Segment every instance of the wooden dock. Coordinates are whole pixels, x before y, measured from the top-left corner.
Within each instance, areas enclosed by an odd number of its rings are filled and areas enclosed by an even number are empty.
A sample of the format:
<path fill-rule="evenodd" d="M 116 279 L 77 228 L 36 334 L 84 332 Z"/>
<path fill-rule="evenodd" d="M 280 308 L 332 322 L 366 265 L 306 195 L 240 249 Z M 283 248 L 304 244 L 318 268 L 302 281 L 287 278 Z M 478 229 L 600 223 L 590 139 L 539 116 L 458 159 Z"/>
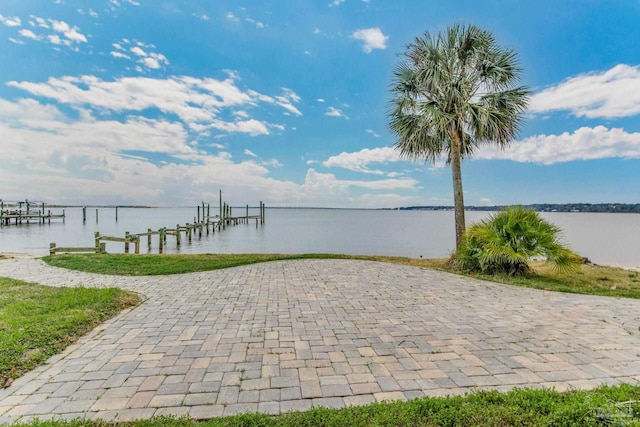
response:
<path fill-rule="evenodd" d="M 134 253 L 139 255 L 142 240 L 146 240 L 148 254 L 152 249 L 152 237 L 157 235 L 158 243 L 158 252 L 162 254 L 167 243 L 167 236 L 175 237 L 176 248 L 180 248 L 184 238 L 189 244 L 197 234 L 198 240 L 202 238 L 204 232 L 208 235 L 226 229 L 226 227 L 249 223 L 255 219 L 256 228 L 265 222 L 265 204 L 260 200 L 258 215 L 249 215 L 249 205 L 244 206 L 244 215 L 233 215 L 231 206 L 222 202 L 222 194 L 220 191 L 220 198 L 219 215 L 211 215 L 210 205 L 203 202 L 196 209 L 196 215 L 191 223 L 183 225 L 177 224 L 174 229 L 164 227 L 157 230 L 147 229 L 147 232 L 135 233 L 125 232 L 125 236 L 112 236 L 102 235 L 98 232 L 94 233 L 94 247 L 59 247 L 54 243 L 50 243 L 50 256 L 59 253 L 106 253 L 106 242 L 113 242 L 124 243 L 124 253 L 130 253 L 130 246 L 134 245 Z M 83 211 L 83 222 L 86 221 L 86 207 Z"/>
<path fill-rule="evenodd" d="M 51 219 L 62 219 L 64 223 L 65 215 L 64 209 L 61 214 L 53 214 L 50 209 L 45 212 L 45 202 L 31 202 L 27 200 L 23 202 L 18 202 L 11 204 L 7 204 L 2 200 L 0 200 L 0 225 L 17 225 L 34 223 L 38 223 L 42 224 L 47 223 L 51 223 Z M 34 210 L 31 206 L 35 206 L 39 208 Z"/>

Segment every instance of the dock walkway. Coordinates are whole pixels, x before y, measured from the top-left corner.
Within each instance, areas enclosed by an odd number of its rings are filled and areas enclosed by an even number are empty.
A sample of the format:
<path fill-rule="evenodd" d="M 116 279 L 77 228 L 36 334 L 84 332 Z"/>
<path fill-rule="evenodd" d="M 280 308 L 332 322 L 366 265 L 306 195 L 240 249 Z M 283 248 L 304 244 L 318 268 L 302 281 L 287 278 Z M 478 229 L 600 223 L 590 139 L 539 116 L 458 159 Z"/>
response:
<path fill-rule="evenodd" d="M 320 406 L 337 408 L 374 402 L 463 393 L 479 389 L 507 390 L 516 387 L 593 388 L 600 384 L 635 383 L 640 380 L 639 333 L 640 300 L 562 294 L 490 283 L 414 267 L 355 260 L 298 260 L 263 263 L 215 271 L 167 276 L 143 277 L 102 276 L 49 267 L 35 258 L 0 260 L 0 275 L 55 286 L 116 286 L 144 294 L 146 302 L 115 317 L 47 363 L 15 381 L 11 387 L 0 390 L 0 423 L 39 419 L 87 417 L 122 421 L 168 414 L 202 419 L 245 412 L 278 413 Z"/>

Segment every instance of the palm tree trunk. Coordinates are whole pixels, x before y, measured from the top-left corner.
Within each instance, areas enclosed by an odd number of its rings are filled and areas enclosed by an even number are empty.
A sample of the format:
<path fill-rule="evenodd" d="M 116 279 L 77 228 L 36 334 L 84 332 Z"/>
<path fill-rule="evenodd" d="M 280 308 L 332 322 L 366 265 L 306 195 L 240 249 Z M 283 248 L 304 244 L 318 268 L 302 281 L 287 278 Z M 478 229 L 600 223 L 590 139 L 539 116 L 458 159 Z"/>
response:
<path fill-rule="evenodd" d="M 458 132 L 454 131 L 452 137 L 451 158 L 451 162 L 453 183 L 454 203 L 455 229 L 456 239 L 456 250 L 460 249 L 466 228 L 464 206 L 464 202 L 461 167 L 461 141 Z"/>

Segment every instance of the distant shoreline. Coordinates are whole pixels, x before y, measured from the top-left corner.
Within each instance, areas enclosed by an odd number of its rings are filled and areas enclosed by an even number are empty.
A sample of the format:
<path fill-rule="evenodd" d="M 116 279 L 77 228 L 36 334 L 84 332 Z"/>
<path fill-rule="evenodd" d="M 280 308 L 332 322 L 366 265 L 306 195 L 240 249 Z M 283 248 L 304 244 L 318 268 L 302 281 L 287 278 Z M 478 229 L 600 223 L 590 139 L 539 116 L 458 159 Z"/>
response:
<path fill-rule="evenodd" d="M 582 212 L 591 213 L 640 213 L 640 204 L 608 203 L 600 203 L 596 204 L 584 203 L 568 203 L 566 204 L 537 204 L 521 205 L 525 208 L 540 212 L 565 212 L 578 213 Z M 495 205 L 493 206 L 465 206 L 465 210 L 472 211 L 500 211 L 512 205 Z M 411 206 L 409 207 L 394 208 L 398 210 L 453 210 L 453 206 Z"/>
<path fill-rule="evenodd" d="M 539 212 L 584 213 L 640 213 L 640 203 L 636 204 L 618 203 L 565 203 L 561 204 L 542 203 L 538 204 L 534 204 L 520 205 L 526 208 Z M 451 211 L 455 208 L 450 205 L 417 205 L 415 206 L 409 206 L 389 208 L 362 208 L 332 207 L 300 206 L 265 206 L 266 209 L 297 209 L 302 210 L 306 209 L 327 210 L 415 210 L 438 211 Z M 118 208 L 127 209 L 146 209 L 189 208 L 198 206 L 200 205 L 188 206 L 159 206 L 137 205 L 80 205 L 48 204 L 44 203 L 45 207 L 59 209 L 71 208 L 114 209 Z M 465 206 L 465 211 L 483 211 L 490 212 L 503 210 L 512 205 L 492 205 L 490 206 Z M 5 203 L 5 208 L 15 205 L 13 203 Z M 234 208 L 243 208 L 246 206 L 231 206 Z M 37 207 L 42 205 L 34 203 L 32 206 Z M 259 208 L 256 206 L 248 206 L 252 209 Z"/>

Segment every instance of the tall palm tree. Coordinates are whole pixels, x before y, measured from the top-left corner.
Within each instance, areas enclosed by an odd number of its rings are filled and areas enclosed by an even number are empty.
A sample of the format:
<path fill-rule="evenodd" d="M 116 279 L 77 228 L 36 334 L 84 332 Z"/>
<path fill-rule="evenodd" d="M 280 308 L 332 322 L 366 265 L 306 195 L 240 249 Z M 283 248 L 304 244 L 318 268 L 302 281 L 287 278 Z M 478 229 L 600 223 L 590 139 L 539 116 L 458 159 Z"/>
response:
<path fill-rule="evenodd" d="M 391 88 L 392 98 L 388 115 L 390 128 L 397 137 L 395 148 L 399 150 L 402 157 L 412 160 L 425 160 L 433 163 L 443 156 L 452 169 L 456 239 L 456 248 L 460 247 L 465 229 L 464 206 L 461 167 L 461 160 L 470 156 L 481 143 L 494 143 L 503 149 L 515 137 L 521 125 L 529 94 L 527 88 L 518 84 L 521 71 L 515 54 L 512 50 L 499 47 L 491 33 L 472 25 L 456 24 L 437 34 L 426 33 L 407 46 L 404 60 L 396 67 Z"/>

